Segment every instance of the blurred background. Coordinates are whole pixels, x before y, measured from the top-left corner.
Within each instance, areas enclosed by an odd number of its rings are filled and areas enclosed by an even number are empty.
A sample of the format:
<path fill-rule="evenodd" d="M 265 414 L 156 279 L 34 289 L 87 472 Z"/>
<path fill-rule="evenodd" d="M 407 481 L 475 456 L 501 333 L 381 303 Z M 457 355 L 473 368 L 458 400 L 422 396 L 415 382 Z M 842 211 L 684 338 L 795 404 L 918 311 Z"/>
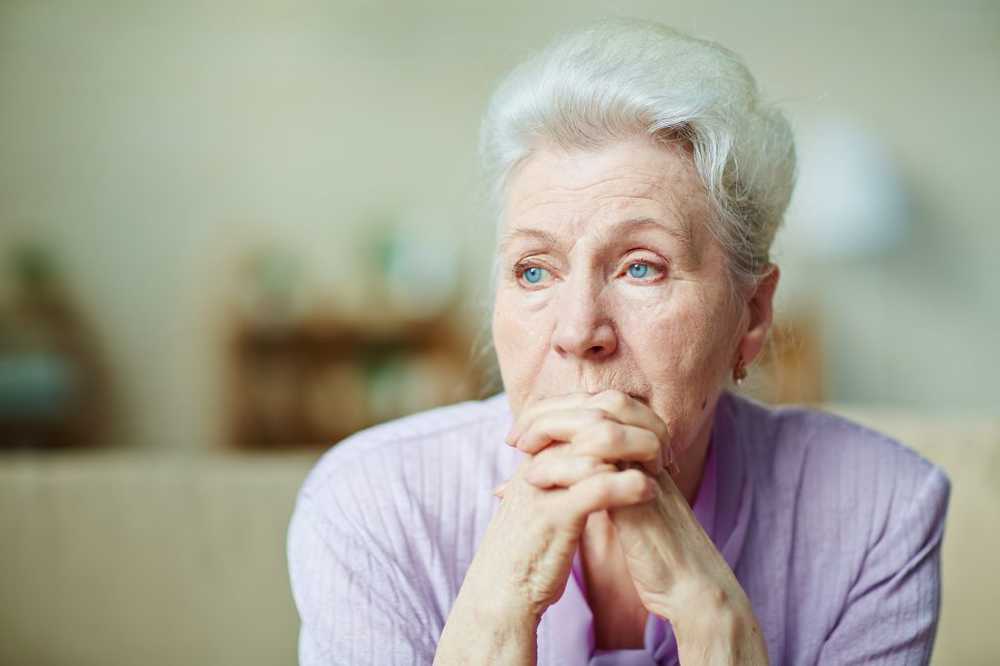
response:
<path fill-rule="evenodd" d="M 284 567 L 284 532 L 298 485 L 321 451 L 363 427 L 432 407 L 490 395 L 490 357 L 481 353 L 494 228 L 483 212 L 475 155 L 479 120 L 490 91 L 506 71 L 560 32 L 603 16 L 643 16 L 722 43 L 744 57 L 766 97 L 783 107 L 797 132 L 800 182 L 773 254 L 782 269 L 774 346 L 751 370 L 745 392 L 767 402 L 812 404 L 847 413 L 951 455 L 967 439 L 983 458 L 974 463 L 992 517 L 1000 518 L 994 473 L 1000 473 L 1000 358 L 995 341 L 1000 324 L 1000 210 L 994 185 L 1000 130 L 1000 5 L 992 1 L 844 3 L 510 2 L 57 2 L 0 0 L 0 599 L 0 663 L 294 663 L 297 622 Z M 981 634 L 970 640 L 956 613 L 979 602 L 956 596 L 943 645 L 969 663 L 987 663 Z"/>

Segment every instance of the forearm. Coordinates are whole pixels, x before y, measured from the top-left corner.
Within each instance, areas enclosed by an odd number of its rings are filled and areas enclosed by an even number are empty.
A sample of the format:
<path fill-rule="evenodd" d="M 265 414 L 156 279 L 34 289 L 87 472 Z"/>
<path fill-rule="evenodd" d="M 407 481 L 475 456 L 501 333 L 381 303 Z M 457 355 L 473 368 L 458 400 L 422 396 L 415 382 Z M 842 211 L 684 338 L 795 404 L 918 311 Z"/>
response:
<path fill-rule="evenodd" d="M 439 640 L 434 661 L 434 666 L 448 666 L 460 664 L 496 664 L 502 666 L 534 666 L 536 662 L 538 621 L 528 613 L 507 612 L 500 609 L 487 607 L 490 596 L 464 595 L 460 592 Z"/>
<path fill-rule="evenodd" d="M 733 603 L 709 604 L 701 613 L 691 613 L 686 621 L 673 624 L 677 641 L 679 661 L 684 666 L 767 666 L 769 662 L 766 645 L 758 622 L 748 602 L 738 601 Z"/>

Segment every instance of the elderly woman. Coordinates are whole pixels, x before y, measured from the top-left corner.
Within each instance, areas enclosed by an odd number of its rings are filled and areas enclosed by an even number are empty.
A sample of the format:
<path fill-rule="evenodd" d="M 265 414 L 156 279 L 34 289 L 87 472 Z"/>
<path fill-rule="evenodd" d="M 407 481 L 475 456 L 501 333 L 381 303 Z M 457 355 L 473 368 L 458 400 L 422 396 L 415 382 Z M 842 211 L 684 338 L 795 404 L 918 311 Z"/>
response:
<path fill-rule="evenodd" d="M 301 619 L 301 664 L 755 664 L 928 663 L 940 605 L 940 550 L 950 486 L 944 472 L 898 442 L 839 417 L 807 408 L 771 408 L 733 392 L 766 342 L 779 273 L 768 252 L 794 186 L 794 148 L 789 126 L 779 113 L 760 102 L 753 78 L 736 55 L 719 46 L 652 24 L 613 20 L 564 37 L 508 76 L 491 101 L 482 129 L 482 151 L 496 194 L 498 230 L 491 332 L 505 392 L 489 398 L 431 410 L 363 431 L 334 447 L 318 462 L 301 489 L 289 531 L 290 578 Z"/>

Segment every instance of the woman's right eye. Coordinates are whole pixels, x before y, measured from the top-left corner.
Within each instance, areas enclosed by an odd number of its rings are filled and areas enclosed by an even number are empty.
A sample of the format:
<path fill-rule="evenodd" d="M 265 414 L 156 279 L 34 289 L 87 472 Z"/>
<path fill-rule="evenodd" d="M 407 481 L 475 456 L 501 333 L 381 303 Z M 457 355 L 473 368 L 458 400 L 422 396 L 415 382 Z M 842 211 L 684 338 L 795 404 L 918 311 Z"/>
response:
<path fill-rule="evenodd" d="M 525 264 L 519 264 L 514 269 L 515 275 L 518 280 L 522 280 L 528 284 L 533 285 L 539 284 L 542 280 L 545 273 L 548 273 L 548 270 L 537 265 Z"/>

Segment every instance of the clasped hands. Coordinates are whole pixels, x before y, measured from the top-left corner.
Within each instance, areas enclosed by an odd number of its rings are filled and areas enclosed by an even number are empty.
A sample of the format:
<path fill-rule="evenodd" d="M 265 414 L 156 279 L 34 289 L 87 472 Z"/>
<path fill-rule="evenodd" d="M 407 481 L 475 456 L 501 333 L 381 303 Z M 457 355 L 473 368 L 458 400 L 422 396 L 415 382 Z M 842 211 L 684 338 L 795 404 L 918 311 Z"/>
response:
<path fill-rule="evenodd" d="M 661 418 L 646 404 L 621 391 L 609 390 L 597 394 L 575 393 L 549 398 L 530 405 L 516 418 L 506 442 L 529 455 L 511 480 L 499 486 L 494 493 L 505 500 L 520 486 L 526 492 L 568 493 L 589 486 L 590 494 L 631 496 L 631 501 L 596 501 L 592 505 L 606 507 L 638 595 L 646 609 L 678 625 L 686 613 L 714 611 L 729 603 L 747 603 L 735 576 L 696 518 L 674 480 L 680 473 L 671 445 L 672 432 Z M 628 468 L 640 469 L 642 473 L 630 472 Z"/>

